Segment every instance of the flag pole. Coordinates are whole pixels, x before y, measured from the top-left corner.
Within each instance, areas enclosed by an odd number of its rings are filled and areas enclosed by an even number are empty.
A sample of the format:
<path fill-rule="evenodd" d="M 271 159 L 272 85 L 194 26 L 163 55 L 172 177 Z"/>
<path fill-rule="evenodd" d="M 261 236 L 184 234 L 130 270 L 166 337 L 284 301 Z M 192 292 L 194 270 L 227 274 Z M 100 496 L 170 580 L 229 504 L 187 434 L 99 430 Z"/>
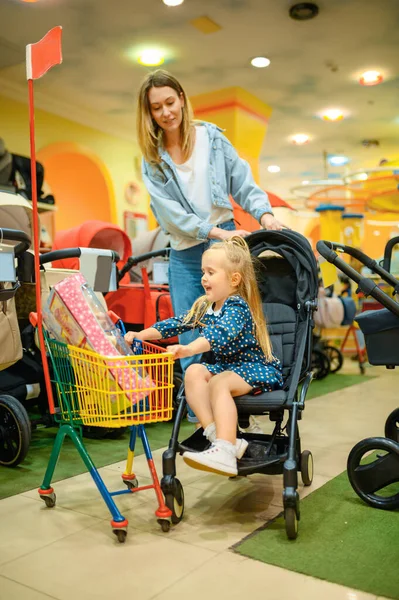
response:
<path fill-rule="evenodd" d="M 40 349 L 50 414 L 54 414 L 55 410 L 49 368 L 44 340 L 43 329 L 41 290 L 40 261 L 39 257 L 40 245 L 40 236 L 37 197 L 36 157 L 35 140 L 34 101 L 33 79 L 28 79 L 29 105 L 30 143 L 31 167 L 32 199 L 33 223 L 33 239 L 34 261 L 36 301 L 37 323 Z"/>
<path fill-rule="evenodd" d="M 34 95 L 33 80 L 41 77 L 53 66 L 62 62 L 61 38 L 62 32 L 62 27 L 58 26 L 51 29 L 37 44 L 29 44 L 26 48 L 26 68 L 28 84 L 30 141 L 32 197 L 33 239 L 36 303 L 38 336 L 49 407 L 50 413 L 54 415 L 55 409 L 43 331 L 40 260 L 39 256 L 40 248 L 40 238 L 38 210 L 36 164 L 35 133 L 34 108 Z"/>

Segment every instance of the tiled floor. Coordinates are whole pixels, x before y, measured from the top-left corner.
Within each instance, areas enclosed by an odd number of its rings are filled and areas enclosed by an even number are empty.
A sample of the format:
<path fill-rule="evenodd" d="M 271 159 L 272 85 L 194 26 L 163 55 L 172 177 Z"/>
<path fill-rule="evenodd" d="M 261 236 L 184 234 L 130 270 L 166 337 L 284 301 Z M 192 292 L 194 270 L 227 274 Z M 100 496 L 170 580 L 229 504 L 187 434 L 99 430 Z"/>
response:
<path fill-rule="evenodd" d="M 47 510 L 34 490 L 0 501 L 0 600 L 44 600 L 52 597 L 61 600 L 110 600 L 120 595 L 141 600 L 218 599 L 241 600 L 245 598 L 275 600 L 319 599 L 328 600 L 376 600 L 375 596 L 281 569 L 234 554 L 229 548 L 281 511 L 282 478 L 257 475 L 241 479 L 231 480 L 191 469 L 179 459 L 178 475 L 184 486 L 186 511 L 184 520 L 167 534 L 161 532 L 154 516 L 155 502 L 153 491 L 119 497 L 117 505 L 129 521 L 129 534 L 124 545 L 118 544 L 111 531 L 109 513 L 87 473 L 55 484 L 58 505 Z M 368 436 L 382 435 L 386 416 L 398 405 L 397 396 L 399 373 L 373 368 L 377 378 L 308 402 L 301 425 L 302 447 L 311 449 L 314 455 L 316 476 L 312 488 L 299 488 L 302 497 L 344 470 L 349 450 L 359 440 Z M 124 463 L 118 463 L 99 470 L 108 487 L 118 490 Z M 145 460 L 140 456 L 134 464 L 141 485 L 149 479 Z M 156 451 L 154 457 L 160 473 L 162 451 Z"/>

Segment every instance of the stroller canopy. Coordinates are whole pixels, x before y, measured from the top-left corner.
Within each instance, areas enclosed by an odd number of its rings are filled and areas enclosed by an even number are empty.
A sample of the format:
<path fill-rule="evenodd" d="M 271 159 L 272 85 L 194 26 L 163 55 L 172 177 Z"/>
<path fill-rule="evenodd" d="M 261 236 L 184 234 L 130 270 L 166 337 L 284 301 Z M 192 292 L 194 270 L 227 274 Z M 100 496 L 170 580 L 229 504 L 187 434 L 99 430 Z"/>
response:
<path fill-rule="evenodd" d="M 317 299 L 318 291 L 318 280 L 317 263 L 310 244 L 304 236 L 292 230 L 285 229 L 281 231 L 271 231 L 263 230 L 255 232 L 246 238 L 251 254 L 259 259 L 257 273 L 260 292 L 263 303 L 275 303 L 286 304 L 296 309 L 300 308 L 300 312 L 304 311 L 304 305 L 306 301 Z"/>
<path fill-rule="evenodd" d="M 77 247 L 104 249 L 114 250 L 118 253 L 121 259 L 117 266 L 122 266 L 131 255 L 132 249 L 130 239 L 128 236 L 119 226 L 101 221 L 87 221 L 81 225 L 67 230 L 61 231 L 56 234 L 52 250 L 55 250 Z M 69 258 L 53 262 L 53 267 L 65 269 L 79 269 L 79 258 Z"/>

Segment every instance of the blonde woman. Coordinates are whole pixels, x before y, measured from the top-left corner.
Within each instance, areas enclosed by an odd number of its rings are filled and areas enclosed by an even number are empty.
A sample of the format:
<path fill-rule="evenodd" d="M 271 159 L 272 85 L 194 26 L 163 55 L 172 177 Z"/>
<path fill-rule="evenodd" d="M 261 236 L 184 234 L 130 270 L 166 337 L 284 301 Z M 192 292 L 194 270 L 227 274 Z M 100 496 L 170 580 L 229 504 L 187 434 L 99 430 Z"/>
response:
<path fill-rule="evenodd" d="M 203 253 L 214 242 L 228 239 L 237 234 L 245 237 L 249 232 L 235 227 L 230 196 L 257 220 L 263 228 L 280 230 L 283 226 L 275 219 L 266 193 L 254 182 L 249 165 L 239 157 L 235 149 L 215 124 L 193 121 L 191 106 L 183 88 L 176 78 L 166 71 L 158 70 L 146 76 L 139 93 L 137 116 L 137 135 L 143 155 L 143 179 L 150 196 L 150 206 L 160 226 L 170 235 L 171 247 L 169 270 L 169 283 L 174 312 L 177 316 L 189 308 L 202 293 L 201 280 L 201 260 Z M 190 330 L 180 336 L 181 343 L 186 344 L 193 340 L 196 334 Z M 191 362 L 197 361 L 198 357 L 186 357 L 180 360 L 184 371 Z M 189 410 L 189 421 L 197 422 L 195 415 Z"/>
<path fill-rule="evenodd" d="M 186 345 L 180 344 L 167 347 L 177 359 L 190 358 L 211 350 L 215 360 L 214 364 L 202 363 L 188 365 L 185 374 L 185 389 L 187 402 L 198 418 L 204 430 L 204 434 L 212 444 L 210 448 L 202 452 L 186 452 L 183 456 L 186 463 L 195 468 L 229 476 L 237 476 L 237 458 L 242 458 L 248 444 L 244 439 L 236 439 L 237 429 L 237 410 L 233 397 L 251 393 L 255 388 L 265 392 L 281 388 L 283 383 L 281 364 L 273 355 L 264 317 L 251 256 L 245 241 L 237 236 L 223 242 L 214 244 L 202 254 L 202 284 L 205 294 L 196 300 L 190 311 L 179 316 L 157 323 L 152 327 L 138 333 L 130 332 L 124 337 L 131 344 L 134 337 L 143 340 L 153 340 L 172 337 L 195 329 L 199 331 L 199 337 Z"/>

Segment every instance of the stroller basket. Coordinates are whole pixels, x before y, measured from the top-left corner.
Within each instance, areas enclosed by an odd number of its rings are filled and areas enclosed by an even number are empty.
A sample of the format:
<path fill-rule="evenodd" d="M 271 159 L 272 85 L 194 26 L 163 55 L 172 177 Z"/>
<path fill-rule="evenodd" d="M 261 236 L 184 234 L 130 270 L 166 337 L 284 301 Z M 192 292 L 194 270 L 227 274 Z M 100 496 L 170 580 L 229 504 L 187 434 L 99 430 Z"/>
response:
<path fill-rule="evenodd" d="M 387 309 L 383 309 L 376 311 L 368 311 L 359 315 L 356 319 L 365 337 L 366 346 L 369 360 L 372 365 L 380 365 L 399 366 L 399 318 Z"/>
<path fill-rule="evenodd" d="M 172 416 L 173 363 L 172 355 L 161 348 L 145 342 L 140 342 L 140 354 L 122 357 L 113 357 L 103 356 L 93 351 L 71 346 L 47 337 L 46 341 L 54 372 L 54 383 L 56 387 L 59 405 L 57 413 L 58 419 L 64 422 L 102 427 L 122 427 L 170 420 Z"/>

